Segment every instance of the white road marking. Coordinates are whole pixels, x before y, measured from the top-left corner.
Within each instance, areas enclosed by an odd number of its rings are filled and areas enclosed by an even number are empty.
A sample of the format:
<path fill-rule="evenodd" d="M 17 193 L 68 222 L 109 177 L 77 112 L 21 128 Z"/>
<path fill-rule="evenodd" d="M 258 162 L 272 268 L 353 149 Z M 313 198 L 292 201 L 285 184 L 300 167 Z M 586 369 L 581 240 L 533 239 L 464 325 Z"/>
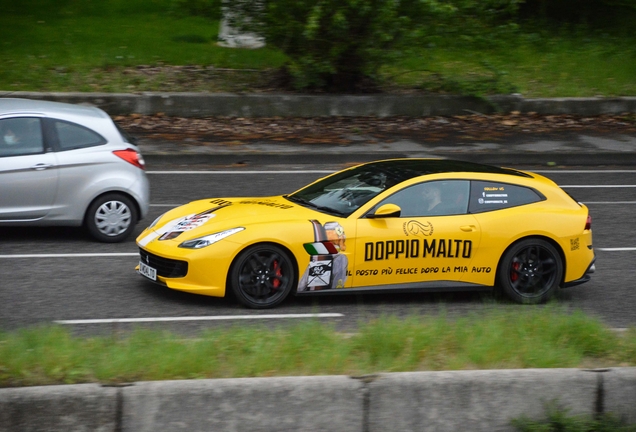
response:
<path fill-rule="evenodd" d="M 30 259 L 53 258 L 81 258 L 104 257 L 139 257 L 139 253 L 85 253 L 83 254 L 26 254 L 4 255 L 0 255 L 0 259 Z M 619 252 L 626 251 L 636 251 L 636 247 L 626 247 L 604 248 L 595 247 L 595 251 Z"/>
<path fill-rule="evenodd" d="M 603 202 L 599 202 L 585 201 L 584 204 L 589 205 L 587 204 L 592 204 L 596 205 L 597 204 L 601 205 L 616 204 L 636 204 L 636 201 L 617 201 Z"/>
<path fill-rule="evenodd" d="M 184 175 L 195 174 L 218 175 L 228 175 L 245 174 L 249 175 L 260 174 L 327 174 L 334 173 L 334 170 L 291 170 L 269 171 L 264 170 L 262 171 L 146 171 L 147 174 L 167 175 L 180 174 Z M 592 170 L 588 171 L 581 170 L 559 171 L 554 171 L 544 170 L 542 171 L 532 171 L 538 173 L 623 173 L 636 173 L 636 170 L 625 170 L 603 171 Z M 561 188 L 635 188 L 636 185 L 560 185 Z"/>
<path fill-rule="evenodd" d="M 217 171 L 147 171 L 146 174 L 167 175 L 172 175 L 176 174 L 185 175 L 195 174 L 218 175 L 231 175 L 244 174 L 248 175 L 261 174 L 327 174 L 334 173 L 334 170 L 281 170 L 277 171 L 265 170 L 256 170 L 244 171 L 234 170 L 230 171 L 224 170 Z M 569 174 L 580 173 L 636 173 L 636 170 L 558 170 L 535 170 L 530 172 L 543 173 L 565 173 Z M 561 188 L 635 188 L 636 185 L 560 185 Z"/>
<path fill-rule="evenodd" d="M 591 201 L 581 201 L 585 204 L 601 205 L 624 204 L 636 204 L 636 201 L 601 201 L 597 202 Z M 186 204 L 188 203 L 183 203 L 181 204 L 150 204 L 150 207 L 166 207 L 175 208 Z"/>
<path fill-rule="evenodd" d="M 562 188 L 635 188 L 636 186 L 636 185 L 558 185 Z"/>
<path fill-rule="evenodd" d="M 337 168 L 332 170 L 246 170 L 244 171 L 239 169 L 235 170 L 199 170 L 195 171 L 191 170 L 185 171 L 175 171 L 171 170 L 159 171 L 146 171 L 147 174 L 167 175 L 174 174 L 230 174 L 234 175 L 239 174 L 296 174 L 333 173 L 337 171 Z M 636 170 L 558 170 L 523 170 L 537 173 L 562 174 L 609 173 L 607 174 L 624 173 L 636 173 Z"/>
<path fill-rule="evenodd" d="M 330 174 L 336 172 L 336 170 L 281 170 L 273 171 L 269 170 L 257 171 L 242 171 L 237 170 L 233 171 L 146 171 L 146 174 L 167 175 L 179 174 L 181 175 L 185 174 L 187 175 L 192 174 L 221 175 L 235 175 L 246 174 L 250 175 L 259 174 Z"/>
<path fill-rule="evenodd" d="M 526 171 L 538 173 L 548 173 L 555 174 L 564 173 L 569 174 L 590 173 L 611 173 L 609 174 L 618 173 L 635 173 L 636 175 L 636 170 L 561 170 L 556 169 L 552 170 L 523 170 Z"/>
<path fill-rule="evenodd" d="M 0 259 L 14 259 L 37 258 L 80 258 L 103 257 L 139 257 L 139 252 L 131 252 L 129 253 L 65 253 L 55 254 L 51 253 L 37 254 L 8 254 L 0 255 Z M 598 251 L 636 251 L 636 247 L 614 247 L 612 248 L 594 248 Z"/>
<path fill-rule="evenodd" d="M 78 253 L 56 254 L 20 254 L 0 255 L 0 259 L 7 258 L 73 258 L 96 257 L 111 257 L 134 256 L 139 256 L 139 252 L 135 253 Z"/>
<path fill-rule="evenodd" d="M 53 322 L 60 324 L 98 324 L 121 323 L 159 322 L 197 321 L 241 320 L 264 319 L 277 319 L 300 318 L 328 318 L 343 317 L 345 314 L 337 313 L 315 313 L 313 314 L 279 314 L 257 315 L 236 315 L 214 316 L 173 317 L 131 318 L 97 319 L 59 320 Z"/>
<path fill-rule="evenodd" d="M 0 255 L 0 259 L 14 259 L 37 258 L 79 258 L 102 257 L 138 257 L 140 253 L 75 253 L 73 254 L 24 254 L 4 255 Z M 636 251 L 636 247 L 626 247 L 604 248 L 597 248 L 594 250 L 601 251 Z"/>

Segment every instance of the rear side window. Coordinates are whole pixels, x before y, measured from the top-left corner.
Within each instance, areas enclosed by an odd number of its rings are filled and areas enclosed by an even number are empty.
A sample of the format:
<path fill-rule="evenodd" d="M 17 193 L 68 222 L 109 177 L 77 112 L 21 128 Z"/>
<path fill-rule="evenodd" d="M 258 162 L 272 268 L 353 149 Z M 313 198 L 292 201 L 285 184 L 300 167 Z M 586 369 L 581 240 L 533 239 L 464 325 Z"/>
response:
<path fill-rule="evenodd" d="M 115 124 L 115 125 L 119 132 L 124 142 L 132 144 L 137 144 L 137 138 L 131 135 L 119 126 L 120 125 Z"/>
<path fill-rule="evenodd" d="M 58 144 L 61 151 L 96 146 L 101 145 L 106 143 L 106 141 L 102 136 L 91 130 L 82 126 L 76 124 L 58 120 L 54 122 L 55 129 L 58 137 Z"/>
<path fill-rule="evenodd" d="M 526 187 L 497 182 L 475 181 L 471 181 L 471 191 L 469 203 L 469 213 L 478 213 L 524 205 L 544 200 L 544 196 L 533 189 Z"/>
<path fill-rule="evenodd" d="M 0 156 L 12 156 L 27 155 L 43 153 L 44 149 L 44 143 L 41 125 L 39 118 L 23 117 L 18 118 L 9 118 L 0 120 Z"/>

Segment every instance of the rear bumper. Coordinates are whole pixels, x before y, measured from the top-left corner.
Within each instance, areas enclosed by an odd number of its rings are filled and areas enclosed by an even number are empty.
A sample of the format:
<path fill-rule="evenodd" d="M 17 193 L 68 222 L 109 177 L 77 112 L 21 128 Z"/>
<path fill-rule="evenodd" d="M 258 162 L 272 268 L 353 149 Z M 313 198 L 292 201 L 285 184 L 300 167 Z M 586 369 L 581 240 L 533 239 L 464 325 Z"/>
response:
<path fill-rule="evenodd" d="M 595 262 L 596 258 L 594 258 L 588 267 L 586 271 L 583 276 L 579 279 L 565 283 L 560 287 L 565 288 L 567 288 L 575 286 L 582 284 L 591 280 L 591 276 L 595 271 Z"/>

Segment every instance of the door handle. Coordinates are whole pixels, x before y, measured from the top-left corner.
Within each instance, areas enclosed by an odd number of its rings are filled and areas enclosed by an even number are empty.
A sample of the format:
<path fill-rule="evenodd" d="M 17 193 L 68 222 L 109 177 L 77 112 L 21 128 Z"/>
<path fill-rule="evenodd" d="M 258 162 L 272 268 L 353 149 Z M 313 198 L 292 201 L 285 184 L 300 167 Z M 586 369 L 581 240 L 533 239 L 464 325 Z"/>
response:
<path fill-rule="evenodd" d="M 461 226 L 460 229 L 465 232 L 472 232 L 476 231 L 476 227 L 473 225 L 463 225 L 465 226 Z"/>
<path fill-rule="evenodd" d="M 54 165 L 41 163 L 39 164 L 37 164 L 31 167 L 32 170 L 44 170 L 52 167 Z"/>

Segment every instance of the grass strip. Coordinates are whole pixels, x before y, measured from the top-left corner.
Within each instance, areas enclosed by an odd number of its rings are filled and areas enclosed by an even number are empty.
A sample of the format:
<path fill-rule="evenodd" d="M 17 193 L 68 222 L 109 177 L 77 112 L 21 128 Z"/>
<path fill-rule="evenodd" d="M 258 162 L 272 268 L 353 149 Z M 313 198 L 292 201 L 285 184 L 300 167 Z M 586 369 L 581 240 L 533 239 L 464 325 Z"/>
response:
<path fill-rule="evenodd" d="M 0 17 L 0 92 L 31 91 L 134 92 L 153 91 L 238 92 L 277 91 L 275 70 L 285 64 L 286 56 L 271 46 L 255 50 L 224 48 L 216 45 L 220 22 L 184 13 L 171 0 L 109 0 L 101 2 L 60 2 L 49 0 L 25 0 L 7 5 Z M 454 33 L 430 37 L 404 53 L 395 53 L 395 59 L 382 68 L 378 90 L 388 92 L 419 92 L 473 95 L 478 96 L 519 92 L 527 97 L 561 97 L 628 96 L 636 94 L 636 82 L 633 78 L 636 67 L 636 35 L 618 28 L 608 28 L 603 31 L 580 27 L 552 29 L 540 24 L 523 23 L 509 32 L 491 36 L 486 29 L 480 37 L 460 38 Z M 635 17 L 629 14 L 620 25 L 626 29 L 632 28 Z"/>
<path fill-rule="evenodd" d="M 629 424 L 622 418 L 612 413 L 605 413 L 601 415 L 593 417 L 581 415 L 574 415 L 569 412 L 570 410 L 564 407 L 557 401 L 551 401 L 545 405 L 546 415 L 544 419 L 536 420 L 523 416 L 512 420 L 511 424 L 520 432 L 636 432 L 636 424 Z"/>
<path fill-rule="evenodd" d="M 636 328 L 619 335 L 597 320 L 578 311 L 572 312 L 551 305 L 547 307 L 526 307 L 512 311 L 493 308 L 456 319 L 449 318 L 443 311 L 437 316 L 412 315 L 402 318 L 388 315 L 360 324 L 355 334 L 341 334 L 333 326 L 311 320 L 286 328 L 242 326 L 206 331 L 194 339 L 171 333 L 138 329 L 124 336 L 77 337 L 61 326 L 47 326 L 0 333 L 0 387 L 82 383 L 118 383 L 155 380 L 313 375 L 359 375 L 382 372 L 437 370 L 636 366 Z"/>

